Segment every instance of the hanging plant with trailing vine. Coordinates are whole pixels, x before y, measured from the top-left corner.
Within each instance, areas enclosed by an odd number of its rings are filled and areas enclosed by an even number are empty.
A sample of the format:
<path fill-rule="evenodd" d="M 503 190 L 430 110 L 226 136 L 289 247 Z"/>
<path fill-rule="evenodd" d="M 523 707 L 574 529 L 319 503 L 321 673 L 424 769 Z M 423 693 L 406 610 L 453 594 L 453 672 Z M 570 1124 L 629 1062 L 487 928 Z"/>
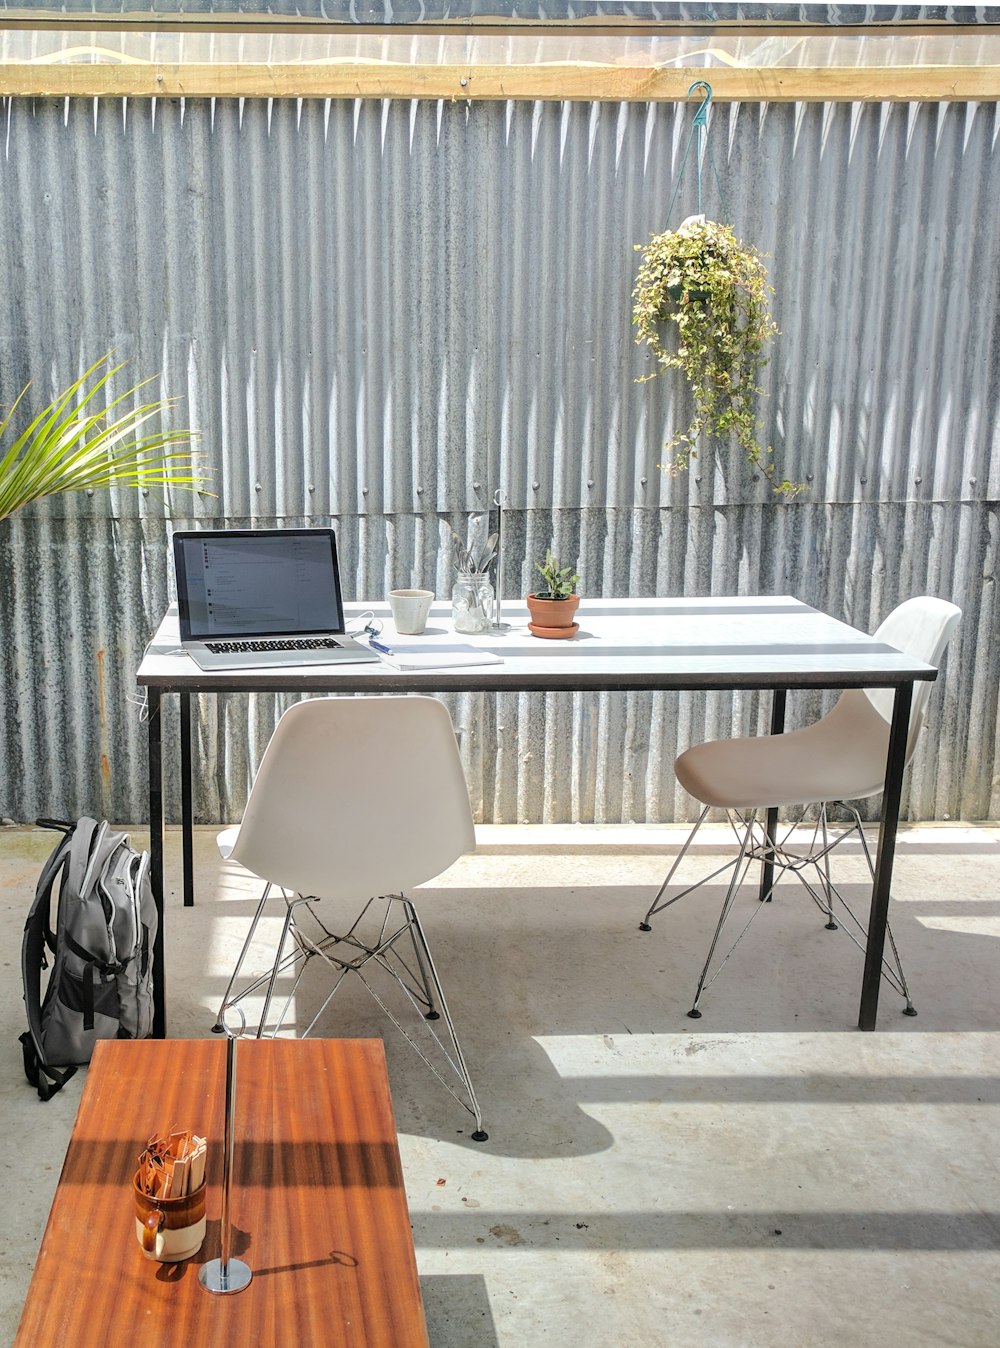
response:
<path fill-rule="evenodd" d="M 695 412 L 689 425 L 666 442 L 673 459 L 661 466 L 673 474 L 687 469 L 702 438 L 736 439 L 751 466 L 763 473 L 776 492 L 789 498 L 804 488 L 781 477 L 774 466 L 773 449 L 760 440 L 757 402 L 762 393 L 761 373 L 767 362 L 766 347 L 778 329 L 769 309 L 770 288 L 764 263 L 755 248 L 739 243 L 730 227 L 695 216 L 675 230 L 653 235 L 647 244 L 635 246 L 643 257 L 633 293 L 636 342 L 647 346 L 657 360 L 657 369 L 637 380 L 643 383 L 673 368 L 683 372 L 694 400 Z"/>

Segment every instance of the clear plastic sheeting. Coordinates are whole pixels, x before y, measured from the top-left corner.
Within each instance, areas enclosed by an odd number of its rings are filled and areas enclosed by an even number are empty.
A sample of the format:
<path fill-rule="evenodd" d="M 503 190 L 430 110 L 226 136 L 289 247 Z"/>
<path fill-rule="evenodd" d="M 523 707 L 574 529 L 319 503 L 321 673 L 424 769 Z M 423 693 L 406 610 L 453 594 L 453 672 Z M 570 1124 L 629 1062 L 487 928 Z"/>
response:
<path fill-rule="evenodd" d="M 303 73 L 350 63 L 435 67 L 589 67 L 611 70 L 820 68 L 825 69 L 871 69 L 899 67 L 984 67 L 1000 64 L 1000 31 L 951 32 L 947 28 L 914 32 L 802 33 L 749 28 L 744 32 L 663 32 L 654 34 L 566 31 L 489 33 L 411 33 L 205 32 L 0 30 L 0 63 L 44 65 L 78 64 L 183 67 L 303 67 Z"/>

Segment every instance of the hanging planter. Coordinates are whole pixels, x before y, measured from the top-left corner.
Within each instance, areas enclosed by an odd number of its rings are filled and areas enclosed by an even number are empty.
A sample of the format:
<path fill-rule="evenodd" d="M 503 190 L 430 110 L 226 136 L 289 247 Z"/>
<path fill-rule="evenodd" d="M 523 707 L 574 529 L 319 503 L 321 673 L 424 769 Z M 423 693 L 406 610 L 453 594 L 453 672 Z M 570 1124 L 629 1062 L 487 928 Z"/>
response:
<path fill-rule="evenodd" d="M 657 360 L 657 369 L 639 380 L 643 383 L 672 368 L 683 373 L 695 403 L 695 412 L 687 428 L 674 434 L 665 447 L 674 454 L 667 471 L 685 471 L 703 438 L 736 439 L 751 466 L 762 472 L 777 493 L 792 497 L 802 487 L 781 478 L 774 466 L 772 449 L 759 438 L 757 412 L 767 345 L 779 329 L 770 313 L 767 272 L 757 250 L 738 241 L 730 227 L 695 216 L 675 230 L 653 235 L 647 244 L 636 246 L 643 256 L 633 293 L 636 342 L 647 346 Z"/>
<path fill-rule="evenodd" d="M 675 229 L 652 235 L 647 244 L 635 246 L 642 259 L 632 296 L 636 343 L 648 346 L 658 367 L 637 381 L 646 382 L 671 369 L 684 375 L 694 401 L 695 412 L 687 428 L 674 434 L 665 446 L 674 457 L 662 466 L 674 474 L 687 469 L 701 439 L 736 440 L 751 466 L 763 474 L 777 493 L 791 498 L 804 487 L 781 478 L 774 465 L 772 448 L 760 440 L 757 410 L 767 346 L 778 329 L 769 309 L 770 288 L 764 263 L 756 249 L 739 241 L 729 226 L 708 220 L 701 213 L 701 174 L 699 157 L 698 212 Z M 704 89 L 707 93 L 696 115 L 689 139 L 706 134 L 711 87 L 701 80 L 688 90 Z M 677 184 L 678 189 L 688 153 L 686 149 Z"/>

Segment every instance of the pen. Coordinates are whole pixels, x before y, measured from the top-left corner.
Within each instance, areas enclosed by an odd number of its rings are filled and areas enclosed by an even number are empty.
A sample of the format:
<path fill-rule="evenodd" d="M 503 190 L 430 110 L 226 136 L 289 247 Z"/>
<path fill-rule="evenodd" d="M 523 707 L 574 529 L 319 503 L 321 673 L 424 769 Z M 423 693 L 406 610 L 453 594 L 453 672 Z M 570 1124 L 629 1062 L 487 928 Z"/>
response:
<path fill-rule="evenodd" d="M 387 646 L 377 640 L 373 637 L 369 637 L 369 646 L 378 652 L 388 655 L 392 655 L 393 651 Z"/>

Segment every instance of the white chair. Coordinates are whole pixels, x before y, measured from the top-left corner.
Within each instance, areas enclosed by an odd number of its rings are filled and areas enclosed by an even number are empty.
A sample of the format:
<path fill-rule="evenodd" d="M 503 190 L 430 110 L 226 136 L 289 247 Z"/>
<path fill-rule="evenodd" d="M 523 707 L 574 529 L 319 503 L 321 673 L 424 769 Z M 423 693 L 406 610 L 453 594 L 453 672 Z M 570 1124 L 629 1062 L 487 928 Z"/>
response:
<path fill-rule="evenodd" d="M 762 902 L 770 900 L 776 879 L 784 870 L 795 874 L 824 914 L 827 928 L 835 930 L 834 900 L 840 901 L 851 925 L 845 928 L 862 950 L 866 931 L 830 878 L 829 857 L 833 849 L 856 831 L 874 882 L 874 868 L 857 809 L 845 803 L 880 793 L 883 787 L 894 696 L 893 689 L 845 690 L 828 716 L 803 729 L 783 734 L 707 742 L 689 749 L 675 760 L 677 780 L 705 806 L 639 928 L 649 932 L 652 916 L 731 868 L 733 872 L 689 1015 L 699 1019 L 701 994 L 717 978 L 763 903 L 756 904 L 732 947 L 709 978 L 719 938 L 747 873 L 755 861 L 774 866 L 771 882 L 759 896 Z M 928 596 L 906 600 L 889 615 L 875 633 L 876 638 L 914 658 L 937 667 L 962 612 L 954 604 Z M 678 893 L 665 898 L 672 878 L 711 808 L 725 809 L 739 844 L 736 857 Z M 790 846 L 794 822 L 782 839 L 769 838 L 757 817 L 771 808 L 820 805 L 808 850 L 803 854 Z M 932 682 L 914 683 L 906 751 L 908 764 L 924 721 Z M 905 1014 L 916 1015 L 890 929 L 886 928 L 892 960 L 883 960 L 883 974 L 906 1001 Z M 831 838 L 828 805 L 834 801 L 844 806 L 853 822 Z"/>
<path fill-rule="evenodd" d="M 404 891 L 439 875 L 460 856 L 475 849 L 475 835 L 466 783 L 449 714 L 441 701 L 421 696 L 318 698 L 293 705 L 281 716 L 259 766 L 241 824 L 219 836 L 220 851 L 265 881 L 265 887 L 218 1014 L 215 1031 L 222 1032 L 226 1013 L 250 994 L 266 987 L 257 1037 L 263 1036 L 277 979 L 292 970 L 294 979 L 271 1035 L 279 1031 L 307 966 L 317 959 L 332 973 L 332 987 L 303 1033 L 310 1034 L 348 973 L 356 973 L 372 996 L 443 1085 L 475 1118 L 474 1140 L 486 1140 L 480 1110 L 437 973 L 415 907 Z M 276 888 L 286 903 L 281 934 L 269 972 L 232 994 L 269 896 Z M 391 976 L 405 995 L 404 1009 L 415 1009 L 442 1058 L 432 1061 L 410 1027 L 406 1028 L 370 978 L 377 969 Z M 327 909 L 362 901 L 361 912 L 337 936 Z M 441 1070 L 447 1064 L 465 1092 L 460 1094 Z M 447 1043 L 430 1024 L 442 1016 L 447 1030 Z"/>

